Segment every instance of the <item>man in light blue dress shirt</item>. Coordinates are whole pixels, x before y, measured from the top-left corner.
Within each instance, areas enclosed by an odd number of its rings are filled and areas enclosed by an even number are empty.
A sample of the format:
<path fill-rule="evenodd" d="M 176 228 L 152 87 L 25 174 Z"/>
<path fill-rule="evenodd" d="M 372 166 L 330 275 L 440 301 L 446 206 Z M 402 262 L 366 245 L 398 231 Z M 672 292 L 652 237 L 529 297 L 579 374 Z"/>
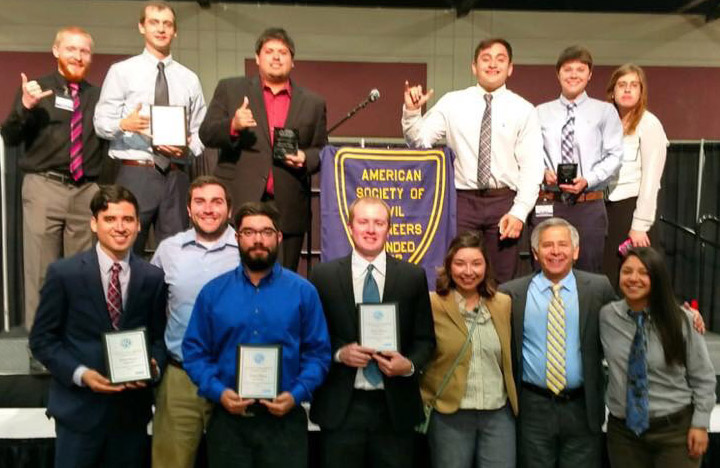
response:
<path fill-rule="evenodd" d="M 165 334 L 169 365 L 166 370 L 157 395 L 152 453 L 154 467 L 190 468 L 194 466 L 197 448 L 213 407 L 206 399 L 197 395 L 197 389 L 183 369 L 182 341 L 198 294 L 203 286 L 212 279 L 237 267 L 240 262 L 235 232 L 228 224 L 231 211 L 231 201 L 225 186 L 213 176 L 200 176 L 190 185 L 187 209 L 193 227 L 161 242 L 151 262 L 163 270 L 168 288 L 168 322 Z"/>
<path fill-rule="evenodd" d="M 188 220 L 185 202 L 189 185 L 186 169 L 193 157 L 200 156 L 204 149 L 198 135 L 199 127 L 207 111 L 199 79 L 196 74 L 173 59 L 170 48 L 177 33 L 175 12 L 168 3 L 160 1 L 145 2 L 138 27 L 146 42 L 143 53 L 112 65 L 106 76 L 95 112 L 94 123 L 97 135 L 110 141 L 109 155 L 117 164 L 117 182 L 129 188 L 139 200 L 141 229 L 134 246 L 135 253 L 143 254 L 150 226 L 154 226 L 155 237 L 158 242 L 187 228 Z M 185 106 L 188 141 L 184 146 L 152 145 L 149 111 L 149 105 Z"/>
<path fill-rule="evenodd" d="M 535 208 L 530 217 L 530 225 L 535 226 L 544 219 L 555 216 L 566 219 L 579 229 L 582 245 L 576 267 L 585 271 L 601 272 L 604 244 L 608 223 L 604 202 L 604 191 L 610 178 L 617 173 L 620 167 L 623 148 L 623 128 L 617 112 L 611 104 L 588 97 L 585 89 L 592 75 L 592 56 L 587 49 L 573 45 L 562 52 L 556 64 L 562 95 L 557 99 L 540 105 L 537 109 L 543 135 L 545 172 L 544 184 Z M 576 164 L 576 173 L 571 180 L 565 180 L 561 173 L 559 181 L 557 170 L 560 164 Z"/>

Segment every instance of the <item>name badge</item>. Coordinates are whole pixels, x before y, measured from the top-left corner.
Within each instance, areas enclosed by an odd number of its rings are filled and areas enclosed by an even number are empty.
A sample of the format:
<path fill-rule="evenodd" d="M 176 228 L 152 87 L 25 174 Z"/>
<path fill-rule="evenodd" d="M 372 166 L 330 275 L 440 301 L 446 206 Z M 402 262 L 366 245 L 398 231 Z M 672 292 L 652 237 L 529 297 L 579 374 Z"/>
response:
<path fill-rule="evenodd" d="M 55 107 L 59 109 L 70 111 L 72 112 L 74 108 L 73 104 L 73 100 L 70 98 L 57 95 L 55 97 Z"/>
<path fill-rule="evenodd" d="M 552 202 L 548 203 L 544 202 L 539 202 L 535 207 L 535 215 L 537 218 L 552 217 L 553 215 L 553 206 Z"/>

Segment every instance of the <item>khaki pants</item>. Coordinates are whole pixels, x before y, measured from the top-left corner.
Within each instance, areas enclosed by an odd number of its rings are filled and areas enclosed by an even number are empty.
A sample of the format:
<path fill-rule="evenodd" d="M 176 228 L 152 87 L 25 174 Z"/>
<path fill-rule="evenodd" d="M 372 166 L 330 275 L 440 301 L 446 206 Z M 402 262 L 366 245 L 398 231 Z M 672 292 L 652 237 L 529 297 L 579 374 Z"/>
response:
<path fill-rule="evenodd" d="M 205 428 L 209 420 L 213 406 L 211 402 L 197 395 L 197 388 L 192 382 L 186 372 L 176 366 L 168 365 L 157 393 L 155 414 L 153 422 L 152 457 L 152 468 L 160 468 L 164 467 L 173 468 L 194 467 L 197 449 Z"/>
<path fill-rule="evenodd" d="M 49 179 L 40 174 L 25 174 L 22 187 L 23 221 L 23 244 L 25 324 L 28 332 L 32 326 L 39 302 L 39 293 L 45 278 L 47 267 L 53 262 L 62 257 L 68 257 L 91 248 L 93 236 L 90 227 L 91 210 L 90 201 L 100 188 L 94 183 L 86 183 L 79 186 L 74 186 Z"/>

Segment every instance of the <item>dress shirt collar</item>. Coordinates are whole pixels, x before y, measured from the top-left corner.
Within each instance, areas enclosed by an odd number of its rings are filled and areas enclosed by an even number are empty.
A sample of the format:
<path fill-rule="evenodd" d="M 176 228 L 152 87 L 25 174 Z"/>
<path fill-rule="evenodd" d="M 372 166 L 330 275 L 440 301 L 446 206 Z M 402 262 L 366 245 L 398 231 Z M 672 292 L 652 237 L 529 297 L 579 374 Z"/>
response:
<path fill-rule="evenodd" d="M 261 84 L 262 88 L 264 91 L 268 91 L 275 96 L 282 93 L 283 91 L 287 93 L 288 96 L 292 97 L 292 88 L 290 80 L 288 79 L 283 86 L 277 93 L 273 92 L 271 87 L 263 80 L 261 78 Z"/>
<path fill-rule="evenodd" d="M 171 54 L 165 57 L 164 59 L 160 60 L 155 56 L 146 48 L 143 51 L 142 56 L 152 62 L 153 66 L 157 66 L 157 62 L 158 63 L 162 61 L 166 68 L 173 63 L 173 59 Z"/>
<path fill-rule="evenodd" d="M 55 89 L 63 91 L 64 94 L 70 96 L 69 82 L 57 69 L 54 75 L 55 85 Z M 78 84 L 80 93 L 88 86 L 88 82 L 83 79 Z"/>
<path fill-rule="evenodd" d="M 566 98 L 562 95 L 561 95 L 559 99 L 563 106 L 567 107 L 569 104 L 574 103 L 579 107 L 580 106 L 586 101 L 589 99 L 587 94 L 584 90 L 575 100 L 571 101 Z"/>
<path fill-rule="evenodd" d="M 195 229 L 191 228 L 184 232 L 183 233 L 181 239 L 181 245 L 183 248 L 189 245 L 196 245 L 205 248 L 209 251 L 218 250 L 223 248 L 226 246 L 238 247 L 234 229 L 229 224 L 225 231 L 217 241 L 208 248 L 203 244 L 197 241 L 197 233 Z"/>
<path fill-rule="evenodd" d="M 281 276 L 283 268 L 280 263 L 276 262 L 266 275 L 261 279 L 257 287 L 264 286 L 271 283 Z M 242 262 L 238 267 L 241 273 L 240 277 L 242 281 L 244 281 L 253 287 L 256 287 L 251 281 L 245 268 Z"/>
<path fill-rule="evenodd" d="M 97 251 L 99 265 L 102 272 L 110 272 L 111 269 L 115 261 L 103 250 L 98 242 L 96 245 L 96 253 Z M 117 262 L 121 265 L 122 271 L 129 272 L 129 263 L 130 251 L 122 258 Z"/>
<path fill-rule="evenodd" d="M 493 99 L 497 98 L 500 95 L 507 91 L 506 85 L 503 85 L 491 92 L 486 91 L 478 82 L 475 87 L 481 97 L 485 95 L 485 94 L 489 94 L 493 95 Z"/>
<path fill-rule="evenodd" d="M 539 272 L 532 280 L 542 292 L 548 290 L 552 291 L 553 282 L 546 277 L 543 272 Z M 572 293 L 577 289 L 575 276 L 572 270 L 561 280 L 560 279 L 561 290 L 565 290 Z"/>
<path fill-rule="evenodd" d="M 365 275 L 368 265 L 371 264 L 374 266 L 374 274 L 378 274 L 385 277 L 386 267 L 386 254 L 383 252 L 376 257 L 371 262 L 360 256 L 354 249 L 351 255 L 351 266 L 353 274 L 353 277 L 358 278 Z"/>
<path fill-rule="evenodd" d="M 632 310 L 630 306 L 625 299 L 619 300 L 612 303 L 612 308 L 614 313 L 623 320 L 634 324 L 635 322 L 634 318 L 630 314 Z M 645 316 L 645 321 L 650 323 L 651 316 L 648 307 L 642 311 Z"/>

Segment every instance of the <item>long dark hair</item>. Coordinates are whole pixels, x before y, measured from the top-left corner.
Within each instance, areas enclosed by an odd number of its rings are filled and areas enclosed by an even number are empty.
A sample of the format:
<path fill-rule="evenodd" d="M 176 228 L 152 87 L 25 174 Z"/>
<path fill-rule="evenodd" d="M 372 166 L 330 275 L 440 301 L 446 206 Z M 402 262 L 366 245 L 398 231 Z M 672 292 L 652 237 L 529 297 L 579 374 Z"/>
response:
<path fill-rule="evenodd" d="M 478 292 L 482 298 L 492 298 L 495 294 L 497 290 L 497 285 L 492 267 L 489 261 L 483 241 L 482 235 L 474 231 L 468 231 L 459 235 L 452 240 L 444 259 L 443 266 L 437 269 L 436 293 L 441 296 L 446 296 L 456 285 L 450 274 L 452 262 L 456 254 L 460 249 L 467 248 L 474 248 L 480 250 L 485 260 L 485 274 L 484 278 L 477 287 Z"/>
<path fill-rule="evenodd" d="M 666 364 L 670 365 L 674 363 L 684 365 L 686 361 L 685 341 L 682 333 L 684 318 L 684 312 L 680 309 L 674 296 L 669 274 L 662 258 L 658 252 L 650 247 L 637 247 L 629 250 L 620 267 L 632 256 L 638 258 L 646 268 L 650 279 L 650 291 L 648 301 L 650 316 L 657 331 L 663 348 Z"/>

